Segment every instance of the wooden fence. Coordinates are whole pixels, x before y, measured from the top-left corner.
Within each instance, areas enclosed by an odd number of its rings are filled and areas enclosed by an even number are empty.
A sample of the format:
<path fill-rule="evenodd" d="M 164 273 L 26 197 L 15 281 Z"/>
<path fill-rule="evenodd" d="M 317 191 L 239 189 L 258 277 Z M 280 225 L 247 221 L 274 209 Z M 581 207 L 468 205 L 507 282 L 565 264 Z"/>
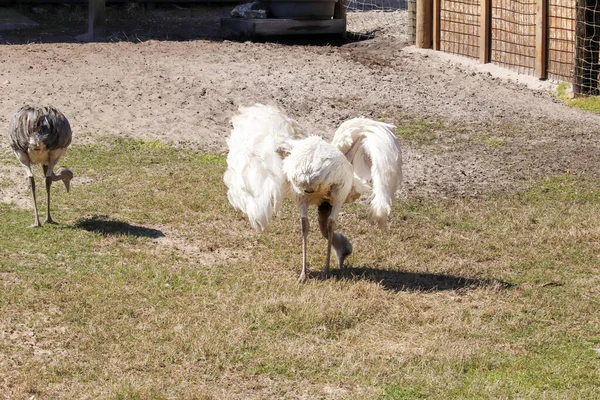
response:
<path fill-rule="evenodd" d="M 422 7 L 417 6 L 416 43 L 418 47 L 430 48 L 478 59 L 484 63 L 492 62 L 501 66 L 544 79 L 573 80 L 575 47 L 576 7 L 574 0 L 418 0 Z"/>
<path fill-rule="evenodd" d="M 548 59 L 547 66 L 548 78 L 556 80 L 572 80 L 574 68 L 575 40 L 575 4 L 574 0 L 549 0 L 548 9 L 548 34 L 547 43 Z"/>
<path fill-rule="evenodd" d="M 480 7 L 479 0 L 447 0 L 439 3 L 439 31 L 436 36 L 436 48 L 442 51 L 461 55 L 469 57 L 478 58 L 480 42 L 479 44 Z"/>

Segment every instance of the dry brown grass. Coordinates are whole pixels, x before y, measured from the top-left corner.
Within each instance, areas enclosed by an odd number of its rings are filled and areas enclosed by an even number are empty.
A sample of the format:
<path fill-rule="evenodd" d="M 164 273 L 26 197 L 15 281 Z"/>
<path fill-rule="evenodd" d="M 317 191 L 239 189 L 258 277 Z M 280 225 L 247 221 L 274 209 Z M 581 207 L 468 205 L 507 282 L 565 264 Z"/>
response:
<path fill-rule="evenodd" d="M 5 398 L 230 399 L 579 398 L 594 398 L 600 386 L 600 359 L 592 349 L 600 346 L 598 306 L 600 283 L 597 264 L 600 247 L 600 192 L 592 182 L 570 176 L 557 176 L 538 182 L 527 191 L 490 198 L 458 199 L 410 198 L 397 203 L 388 233 L 377 232 L 367 222 L 365 209 L 359 205 L 346 205 L 340 218 L 341 228 L 353 242 L 355 250 L 347 268 L 325 281 L 319 278 L 325 244 L 316 230 L 315 215 L 308 250 L 314 277 L 305 285 L 295 283 L 300 267 L 300 229 L 295 207 L 288 203 L 268 234 L 253 233 L 244 217 L 228 205 L 222 180 L 224 158 L 175 149 L 156 142 L 110 139 L 106 146 L 75 146 L 67 161 L 89 183 L 75 188 L 69 196 L 57 189 L 55 218 L 63 223 L 36 230 L 26 229 L 32 212 L 0 204 L 0 355 L 0 387 Z"/>

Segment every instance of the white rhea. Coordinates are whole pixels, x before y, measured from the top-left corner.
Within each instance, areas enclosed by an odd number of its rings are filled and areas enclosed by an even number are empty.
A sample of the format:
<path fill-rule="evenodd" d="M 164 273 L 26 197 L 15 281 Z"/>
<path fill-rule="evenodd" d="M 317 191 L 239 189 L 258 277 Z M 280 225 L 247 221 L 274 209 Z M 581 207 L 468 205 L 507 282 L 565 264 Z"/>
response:
<path fill-rule="evenodd" d="M 47 211 L 45 223 L 54 223 L 50 211 L 50 188 L 53 181 L 62 181 L 69 192 L 70 182 L 74 174 L 67 168 L 61 167 L 54 171 L 57 162 L 66 152 L 72 140 L 72 132 L 68 120 L 60 111 L 51 106 L 42 107 L 24 106 L 13 114 L 9 126 L 9 139 L 11 148 L 25 169 L 29 180 L 33 198 L 34 212 L 34 222 L 33 227 L 41 227 L 38 213 L 35 188 L 35 182 L 31 167 L 32 165 L 41 164 L 44 172 L 47 196 Z"/>
<path fill-rule="evenodd" d="M 273 215 L 277 213 L 284 197 L 292 197 L 299 209 L 302 232 L 302 271 L 298 280 L 303 281 L 307 280 L 307 238 L 309 229 L 308 208 L 311 204 L 318 206 L 319 224 L 322 235 L 328 240 L 324 275 L 329 276 L 331 249 L 333 246 L 340 269 L 352 250 L 352 245 L 345 235 L 335 232 L 336 218 L 343 203 L 357 200 L 361 194 L 370 194 L 370 218 L 384 228 L 391 210 L 391 206 L 402 177 L 401 171 L 402 163 L 400 146 L 392 131 L 395 126 L 364 118 L 356 118 L 345 122 L 337 129 L 331 145 L 319 137 L 306 135 L 296 122 L 274 107 L 257 104 L 251 107 L 242 107 L 239 114 L 232 119 L 233 129 L 227 141 L 229 150 L 224 180 L 228 188 L 228 198 L 231 204 L 245 213 L 255 229 L 262 231 L 268 228 Z"/>

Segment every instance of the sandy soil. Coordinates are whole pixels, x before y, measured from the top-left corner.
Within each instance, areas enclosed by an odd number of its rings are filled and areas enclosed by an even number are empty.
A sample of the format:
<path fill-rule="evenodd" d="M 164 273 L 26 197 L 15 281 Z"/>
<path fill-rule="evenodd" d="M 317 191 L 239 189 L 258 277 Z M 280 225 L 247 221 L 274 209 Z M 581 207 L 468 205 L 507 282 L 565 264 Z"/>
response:
<path fill-rule="evenodd" d="M 110 43 L 79 44 L 73 37 L 85 29 L 85 17 L 76 13 L 50 9 L 37 16 L 42 23 L 40 30 L 0 34 L 0 126 L 7 126 L 10 113 L 25 103 L 51 104 L 62 110 L 72 123 L 76 144 L 96 142 L 106 135 L 123 135 L 160 140 L 205 151 L 224 153 L 230 118 L 240 106 L 258 102 L 278 105 L 312 132 L 328 137 L 343 120 L 358 116 L 374 117 L 401 124 L 415 123 L 435 125 L 431 140 L 404 140 L 405 176 L 404 194 L 409 195 L 475 196 L 498 191 L 517 190 L 542 177 L 567 172 L 595 177 L 600 167 L 598 129 L 600 116 L 566 107 L 553 97 L 553 85 L 459 58 L 407 46 L 399 30 L 386 34 L 385 29 L 372 40 L 350 42 L 334 38 L 275 38 L 271 40 L 245 41 L 223 36 L 218 27 L 219 18 L 227 13 L 230 7 L 158 9 L 152 12 L 110 8 Z M 21 186 L 15 191 L 12 184 L 1 188 L 0 201 L 29 204 L 23 172 L 17 166 L 0 171 L 0 177 Z M 3 156 L 10 157 L 6 140 L 0 146 Z M 397 16 L 399 28 L 406 22 Z"/>

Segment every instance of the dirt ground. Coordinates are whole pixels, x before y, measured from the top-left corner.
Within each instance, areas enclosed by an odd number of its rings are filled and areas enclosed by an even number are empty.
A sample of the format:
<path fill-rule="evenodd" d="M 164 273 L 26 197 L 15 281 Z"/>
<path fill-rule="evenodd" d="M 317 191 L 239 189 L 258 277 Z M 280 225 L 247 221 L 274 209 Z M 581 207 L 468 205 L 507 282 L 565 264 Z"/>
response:
<path fill-rule="evenodd" d="M 343 120 L 358 116 L 378 118 L 416 130 L 402 139 L 405 165 L 404 195 L 475 196 L 524 188 L 533 180 L 561 173 L 572 173 L 596 178 L 600 166 L 598 129 L 600 116 L 566 107 L 552 94 L 556 83 L 542 82 L 445 54 L 417 50 L 406 44 L 404 13 L 381 13 L 377 18 L 396 19 L 396 29 L 376 29 L 375 39 L 354 42 L 335 37 L 247 39 L 234 38 L 220 31 L 219 20 L 229 12 L 231 5 L 212 7 L 170 6 L 147 12 L 137 6 L 109 6 L 109 41 L 102 43 L 81 44 L 74 38 L 86 28 L 85 9 L 65 6 L 22 8 L 21 12 L 40 23 L 40 29 L 18 32 L 0 32 L 0 126 L 7 126 L 10 114 L 24 103 L 53 104 L 67 115 L 75 132 L 74 144 L 96 143 L 109 134 L 161 140 L 201 151 L 225 153 L 231 118 L 239 107 L 259 102 L 277 105 L 314 133 L 328 137 Z M 29 201 L 23 172 L 17 166 L 0 170 L 3 180 L 15 183 L 3 185 L 0 201 L 27 205 Z M 352 15 L 349 22 L 357 24 L 368 15 Z M 7 140 L 3 140 L 0 149 L 9 158 Z"/>

